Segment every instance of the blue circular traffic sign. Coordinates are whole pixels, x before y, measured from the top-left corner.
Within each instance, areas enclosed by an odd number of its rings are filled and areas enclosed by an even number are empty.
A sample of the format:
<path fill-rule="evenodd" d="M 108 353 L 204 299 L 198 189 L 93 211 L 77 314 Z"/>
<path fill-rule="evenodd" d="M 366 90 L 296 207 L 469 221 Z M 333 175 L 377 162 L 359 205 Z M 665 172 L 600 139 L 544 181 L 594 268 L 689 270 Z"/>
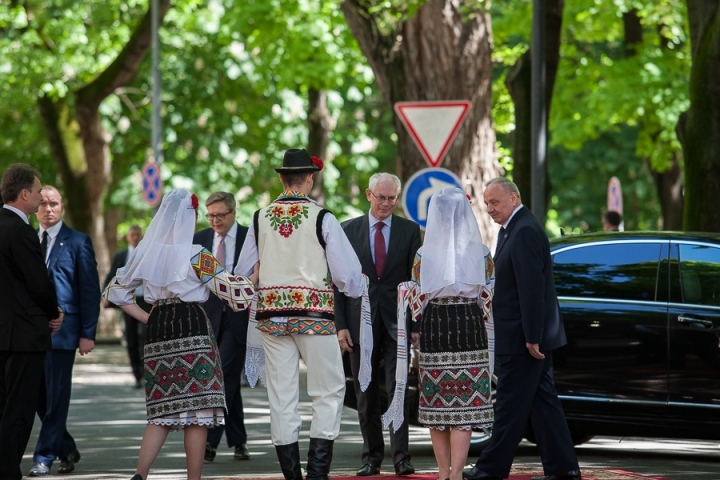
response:
<path fill-rule="evenodd" d="M 146 162 L 142 169 L 142 190 L 143 200 L 151 206 L 155 206 L 161 198 L 163 183 L 160 174 L 160 167 L 157 163 L 151 162 Z"/>
<path fill-rule="evenodd" d="M 450 187 L 463 188 L 459 179 L 454 173 L 449 170 L 441 168 L 427 168 L 419 171 L 412 175 L 406 184 L 402 197 L 403 207 L 407 217 L 419 224 L 422 229 L 426 227 L 428 208 L 430 199 L 435 192 L 443 188 Z"/>

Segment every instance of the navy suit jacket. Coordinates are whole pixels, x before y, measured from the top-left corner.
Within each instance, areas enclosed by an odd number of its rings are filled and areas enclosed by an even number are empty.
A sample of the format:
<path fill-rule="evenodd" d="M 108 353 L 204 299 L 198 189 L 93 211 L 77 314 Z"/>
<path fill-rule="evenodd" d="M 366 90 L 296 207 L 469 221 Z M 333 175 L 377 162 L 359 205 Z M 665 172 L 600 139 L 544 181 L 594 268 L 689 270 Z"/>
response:
<path fill-rule="evenodd" d="M 230 321 L 230 329 L 236 341 L 242 344 L 246 344 L 249 318 L 248 310 L 238 312 L 234 312 L 230 309 L 226 308 L 225 312 Z M 224 305 L 222 301 L 214 295 L 211 294 L 209 299 L 203 304 L 203 308 L 207 314 L 216 336 L 220 334 L 222 309 Z M 194 234 L 193 244 L 199 244 L 211 252 L 213 251 L 213 242 L 215 233 L 212 228 L 208 228 Z M 237 265 L 238 259 L 249 228 L 238 224 L 236 241 L 233 256 L 234 260 L 233 265 Z"/>
<path fill-rule="evenodd" d="M 49 351 L 52 347 L 49 320 L 58 317 L 58 306 L 54 287 L 49 279 L 47 270 L 42 257 L 39 239 L 35 230 L 14 212 L 5 208 L 0 209 L 0 351 L 29 352 Z"/>
<path fill-rule="evenodd" d="M 421 244 L 419 224 L 393 214 L 386 260 L 381 277 L 377 275 L 370 245 L 369 216 L 365 215 L 343 222 L 342 227 L 358 257 L 362 267 L 362 272 L 369 278 L 369 294 L 373 324 L 381 316 L 387 330 L 393 338 L 397 340 L 397 287 L 399 283 L 410 280 L 415 256 Z M 335 323 L 337 329 L 348 329 L 354 343 L 359 342 L 361 299 L 354 299 L 347 297 L 335 288 Z M 411 322 L 410 330 L 419 332 L 419 322 Z"/>
<path fill-rule="evenodd" d="M 539 344 L 540 351 L 550 351 L 566 344 L 566 338 L 555 289 L 548 237 L 539 222 L 529 209 L 523 206 L 513 217 L 508 225 L 504 237 L 499 239 L 494 257 L 495 265 L 495 291 L 492 304 L 495 332 L 495 354 L 506 355 L 527 353 L 526 343 Z"/>
<path fill-rule="evenodd" d="M 95 340 L 97 325 L 100 313 L 101 291 L 94 250 L 89 236 L 74 230 L 63 223 L 53 245 L 48 259 L 47 268 L 57 294 L 58 302 L 64 313 L 64 318 L 61 328 L 52 338 L 53 349 L 72 350 L 77 349 L 80 338 Z"/>

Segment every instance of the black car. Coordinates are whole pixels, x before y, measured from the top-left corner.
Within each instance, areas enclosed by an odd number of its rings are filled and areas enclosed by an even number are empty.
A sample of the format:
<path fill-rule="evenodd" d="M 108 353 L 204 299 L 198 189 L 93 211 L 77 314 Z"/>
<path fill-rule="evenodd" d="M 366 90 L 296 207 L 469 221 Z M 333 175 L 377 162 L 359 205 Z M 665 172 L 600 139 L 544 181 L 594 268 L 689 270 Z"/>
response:
<path fill-rule="evenodd" d="M 556 287 L 569 344 L 555 352 L 555 381 L 571 430 L 578 441 L 594 435 L 675 437 L 680 438 L 720 439 L 720 235 L 659 232 L 649 233 L 631 232 L 569 236 L 551 241 Z"/>
<path fill-rule="evenodd" d="M 554 352 L 555 382 L 575 444 L 583 443 L 596 435 L 690 438 L 720 440 L 720 234 L 697 234 L 662 232 L 615 232 L 561 237 L 550 241 L 556 287 L 569 344 Z M 411 408 L 410 423 L 417 425 L 417 370 L 411 366 L 408 379 Z M 346 404 L 354 407 L 355 397 L 348 366 Z M 477 448 L 489 442 L 489 432 L 484 431 L 472 437 Z M 532 431 L 529 426 L 527 436 L 532 441 Z"/>

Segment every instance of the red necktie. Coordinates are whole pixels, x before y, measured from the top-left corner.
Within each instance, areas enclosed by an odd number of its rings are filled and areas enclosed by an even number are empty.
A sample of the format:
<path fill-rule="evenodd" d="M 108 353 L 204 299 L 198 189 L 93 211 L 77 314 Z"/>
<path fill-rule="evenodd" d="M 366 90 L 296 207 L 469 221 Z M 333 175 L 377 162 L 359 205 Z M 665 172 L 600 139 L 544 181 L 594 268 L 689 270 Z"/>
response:
<path fill-rule="evenodd" d="M 375 254 L 375 264 L 377 276 L 380 277 L 383 271 L 386 258 L 385 241 L 384 237 L 382 233 L 382 228 L 386 225 L 382 222 L 378 222 L 375 226 L 374 248 Z"/>

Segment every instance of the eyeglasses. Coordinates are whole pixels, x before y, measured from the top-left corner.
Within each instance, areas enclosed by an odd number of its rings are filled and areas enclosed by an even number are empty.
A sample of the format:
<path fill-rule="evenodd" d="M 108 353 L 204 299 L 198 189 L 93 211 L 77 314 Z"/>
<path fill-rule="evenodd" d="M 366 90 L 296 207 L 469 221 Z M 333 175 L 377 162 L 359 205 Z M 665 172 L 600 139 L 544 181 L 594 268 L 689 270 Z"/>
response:
<path fill-rule="evenodd" d="M 373 197 L 374 197 L 382 203 L 389 202 L 390 204 L 394 204 L 398 199 L 398 196 L 393 196 L 387 197 L 383 195 L 378 196 L 371 191 L 373 190 L 369 190 Z"/>
<path fill-rule="evenodd" d="M 228 211 L 228 212 L 220 214 L 211 214 L 209 213 L 204 216 L 211 222 L 215 220 L 222 221 L 225 219 L 226 215 L 227 215 L 233 212 L 233 210 Z"/>

